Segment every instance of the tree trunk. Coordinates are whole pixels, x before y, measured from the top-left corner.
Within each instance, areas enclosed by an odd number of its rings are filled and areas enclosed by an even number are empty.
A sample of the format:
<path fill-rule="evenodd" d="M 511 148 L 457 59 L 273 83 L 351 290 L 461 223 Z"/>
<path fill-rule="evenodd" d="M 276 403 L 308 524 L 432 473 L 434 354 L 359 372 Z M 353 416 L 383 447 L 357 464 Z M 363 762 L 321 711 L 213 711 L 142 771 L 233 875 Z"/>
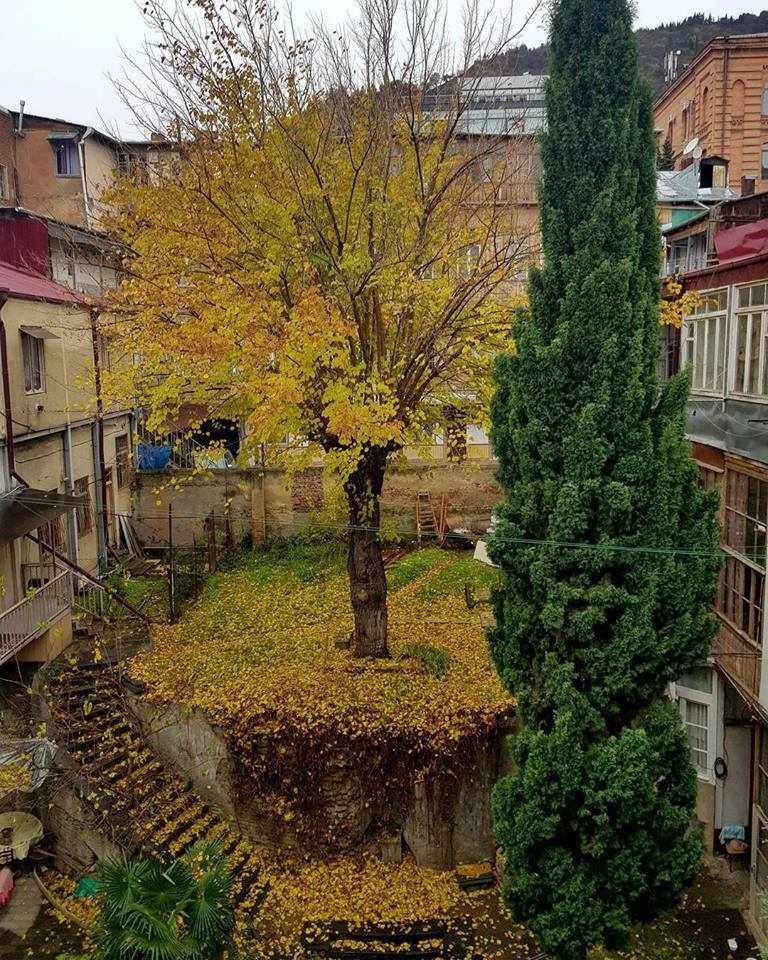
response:
<path fill-rule="evenodd" d="M 354 651 L 356 657 L 388 657 L 387 636 L 387 584 L 378 532 L 380 521 L 380 497 L 383 485 L 386 452 L 375 449 L 369 453 L 345 485 L 349 507 L 348 560 L 347 564 L 350 584 L 350 593 L 355 622 Z"/>

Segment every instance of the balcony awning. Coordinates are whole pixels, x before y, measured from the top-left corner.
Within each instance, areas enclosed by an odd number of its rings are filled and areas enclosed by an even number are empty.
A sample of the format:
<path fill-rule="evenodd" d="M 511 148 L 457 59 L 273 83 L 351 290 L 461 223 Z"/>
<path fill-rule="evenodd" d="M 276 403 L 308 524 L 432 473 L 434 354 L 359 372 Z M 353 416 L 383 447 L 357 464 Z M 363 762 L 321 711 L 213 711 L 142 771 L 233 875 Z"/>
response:
<path fill-rule="evenodd" d="M 10 493 L 0 497 L 0 542 L 10 542 L 19 538 L 74 508 L 87 506 L 86 498 L 31 488 L 19 487 Z"/>

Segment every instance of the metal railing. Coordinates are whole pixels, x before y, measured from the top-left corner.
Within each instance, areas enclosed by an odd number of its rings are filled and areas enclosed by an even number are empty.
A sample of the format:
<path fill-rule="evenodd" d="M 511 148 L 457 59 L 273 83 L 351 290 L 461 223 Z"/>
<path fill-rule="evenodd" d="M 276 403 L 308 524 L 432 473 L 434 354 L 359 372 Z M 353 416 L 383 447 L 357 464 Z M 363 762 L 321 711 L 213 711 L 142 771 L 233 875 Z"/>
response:
<path fill-rule="evenodd" d="M 43 634 L 57 617 L 71 609 L 72 581 L 70 571 L 64 571 L 42 586 L 31 595 L 0 614 L 0 664 L 4 663 L 30 642 Z"/>

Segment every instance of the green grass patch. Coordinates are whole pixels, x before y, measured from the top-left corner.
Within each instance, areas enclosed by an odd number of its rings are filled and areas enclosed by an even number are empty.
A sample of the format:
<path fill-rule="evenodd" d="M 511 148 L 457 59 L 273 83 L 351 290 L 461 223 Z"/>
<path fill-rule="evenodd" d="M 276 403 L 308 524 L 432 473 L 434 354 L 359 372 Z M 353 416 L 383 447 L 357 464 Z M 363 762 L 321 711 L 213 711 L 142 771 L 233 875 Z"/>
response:
<path fill-rule="evenodd" d="M 450 664 L 450 656 L 446 651 L 438 647 L 426 644 L 410 643 L 404 647 L 400 659 L 411 659 L 418 660 L 427 673 L 434 677 L 439 679 L 444 676 Z"/>
<path fill-rule="evenodd" d="M 498 583 L 498 570 L 476 560 L 470 555 L 462 555 L 439 569 L 417 589 L 416 596 L 423 599 L 454 595 L 462 592 L 466 583 L 474 590 L 481 590 L 488 589 Z"/>
<path fill-rule="evenodd" d="M 412 582 L 428 572 L 440 566 L 446 562 L 446 553 L 437 548 L 428 548 L 416 551 L 407 554 L 391 568 L 387 571 L 388 591 L 395 591 Z"/>

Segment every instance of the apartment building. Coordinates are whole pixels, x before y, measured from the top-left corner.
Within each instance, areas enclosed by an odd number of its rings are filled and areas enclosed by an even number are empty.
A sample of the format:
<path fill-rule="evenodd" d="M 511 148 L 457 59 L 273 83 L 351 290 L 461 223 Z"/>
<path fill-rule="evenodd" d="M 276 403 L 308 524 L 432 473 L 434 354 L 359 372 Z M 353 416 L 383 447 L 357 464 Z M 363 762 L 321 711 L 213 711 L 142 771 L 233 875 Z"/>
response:
<path fill-rule="evenodd" d="M 85 125 L 0 109 L 0 288 L 2 340 L 3 402 L 0 417 L 0 659 L 45 660 L 69 641 L 73 608 L 93 586 L 92 579 L 112 565 L 121 539 L 121 520 L 131 512 L 132 412 L 108 409 L 96 416 L 95 367 L 102 371 L 113 362 L 106 332 L 110 323 L 99 313 L 104 293 L 118 284 L 121 249 L 97 230 L 101 196 L 117 168 L 141 177 L 150 175 L 153 160 L 167 144 L 150 141 L 124 145 Z M 61 558 L 55 563 L 45 544 L 54 548 Z"/>
<path fill-rule="evenodd" d="M 101 419 L 94 416 L 94 368 L 110 365 L 108 342 L 100 333 L 98 312 L 81 295 L 47 278 L 0 262 L 0 336 L 3 403 L 0 419 L 0 574 L 4 586 L 0 602 L 0 664 L 13 655 L 19 659 L 44 660 L 62 648 L 71 636 L 71 599 L 91 581 L 72 574 L 70 564 L 97 575 L 120 536 L 120 516 L 129 514 L 131 474 L 131 413 L 107 410 Z M 49 545 L 66 560 L 57 563 L 43 545 Z"/>
<path fill-rule="evenodd" d="M 709 662 L 678 681 L 674 688 L 699 776 L 698 818 L 704 823 L 708 848 L 722 853 L 721 831 L 745 838 L 751 920 L 768 935 L 768 926 L 762 918 L 762 897 L 768 890 L 768 651 L 764 643 L 766 610 L 766 555 L 768 523 L 768 192 L 722 204 L 668 233 L 668 266 L 674 273 L 682 250 L 697 251 L 682 279 L 684 290 L 698 293 L 698 302 L 663 352 L 665 374 L 687 363 L 691 366 L 692 390 L 688 406 L 687 430 L 704 487 L 719 489 L 724 560 L 714 611 L 719 626 Z"/>
<path fill-rule="evenodd" d="M 141 178 L 151 176 L 156 163 L 173 151 L 172 145 L 157 133 L 147 140 L 121 141 L 90 126 L 64 120 L 26 113 L 22 104 L 18 111 L 0 107 L 0 207 L 20 208 L 73 227 L 98 228 L 104 191 L 108 188 L 116 170 Z"/>
<path fill-rule="evenodd" d="M 700 149 L 705 178 L 701 186 L 739 190 L 742 177 L 754 178 L 758 192 L 768 188 L 768 33 L 715 38 L 702 49 L 678 77 L 657 99 L 654 110 L 655 127 L 660 143 L 669 138 L 675 157 L 675 165 L 678 170 L 694 161 L 693 152 Z"/>

